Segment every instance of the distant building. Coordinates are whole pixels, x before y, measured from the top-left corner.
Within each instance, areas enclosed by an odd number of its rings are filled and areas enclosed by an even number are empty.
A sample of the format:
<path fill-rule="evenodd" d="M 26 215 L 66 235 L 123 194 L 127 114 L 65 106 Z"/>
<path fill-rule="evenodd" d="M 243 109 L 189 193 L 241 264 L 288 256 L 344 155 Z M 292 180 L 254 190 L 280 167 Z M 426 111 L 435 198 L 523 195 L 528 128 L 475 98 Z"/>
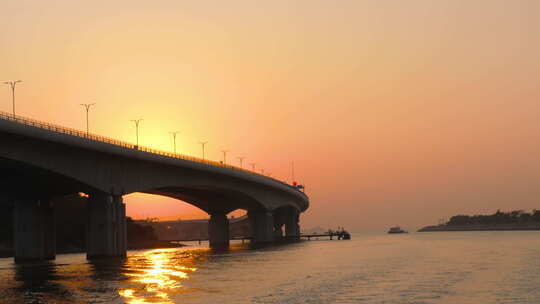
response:
<path fill-rule="evenodd" d="M 159 240 L 189 240 L 208 239 L 208 219 L 201 219 L 197 220 L 187 220 L 165 221 L 162 222 L 145 220 L 141 220 L 135 221 L 139 224 L 153 227 L 154 230 Z M 229 228 L 231 237 L 251 236 L 251 232 L 247 216 L 243 216 L 238 218 L 233 217 L 229 219 Z"/>

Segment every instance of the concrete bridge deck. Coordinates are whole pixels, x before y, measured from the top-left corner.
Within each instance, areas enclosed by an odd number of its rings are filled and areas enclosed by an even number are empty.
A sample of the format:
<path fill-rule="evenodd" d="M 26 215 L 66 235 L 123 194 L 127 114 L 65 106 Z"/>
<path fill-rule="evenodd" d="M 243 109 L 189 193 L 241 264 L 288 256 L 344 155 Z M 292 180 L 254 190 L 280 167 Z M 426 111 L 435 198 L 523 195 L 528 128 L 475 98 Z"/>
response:
<path fill-rule="evenodd" d="M 237 209 L 247 209 L 255 242 L 270 242 L 285 229 L 285 234 L 289 236 L 299 235 L 298 219 L 300 213 L 309 208 L 309 199 L 304 193 L 282 181 L 231 165 L 158 150 L 23 117 L 0 112 L 0 168 L 7 179 L 0 187 L 0 193 L 15 203 L 15 222 L 16 260 L 54 258 L 54 245 L 54 233 L 48 230 L 53 224 L 54 207 L 48 203 L 52 197 L 81 192 L 89 194 L 87 241 L 87 253 L 89 257 L 125 255 L 125 206 L 122 201 L 123 195 L 135 192 L 141 192 L 172 197 L 194 205 L 210 214 L 209 229 L 211 246 L 228 246 L 228 221 L 226 214 Z"/>

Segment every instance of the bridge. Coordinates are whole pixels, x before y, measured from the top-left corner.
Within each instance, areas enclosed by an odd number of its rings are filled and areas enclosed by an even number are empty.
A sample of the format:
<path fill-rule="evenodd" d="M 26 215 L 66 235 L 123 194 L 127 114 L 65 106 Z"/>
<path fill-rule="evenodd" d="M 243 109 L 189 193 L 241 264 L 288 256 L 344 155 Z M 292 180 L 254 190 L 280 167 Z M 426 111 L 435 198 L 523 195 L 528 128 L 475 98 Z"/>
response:
<path fill-rule="evenodd" d="M 124 195 L 136 192 L 147 193 L 175 198 L 193 205 L 207 212 L 210 217 L 208 229 L 211 248 L 223 248 L 229 245 L 228 213 L 238 209 L 246 210 L 252 233 L 252 242 L 256 244 L 270 243 L 279 238 L 299 238 L 299 215 L 309 207 L 309 198 L 296 188 L 282 181 L 231 165 L 158 150 L 140 146 L 114 139 L 6 113 L 0 111 L 0 168 L 3 177 L 0 186 L 0 193 L 5 201 L 14 203 L 14 219 L 15 261 L 54 259 L 56 254 L 53 198 L 74 193 L 88 194 L 86 241 L 87 258 L 126 256 L 126 229 Z"/>

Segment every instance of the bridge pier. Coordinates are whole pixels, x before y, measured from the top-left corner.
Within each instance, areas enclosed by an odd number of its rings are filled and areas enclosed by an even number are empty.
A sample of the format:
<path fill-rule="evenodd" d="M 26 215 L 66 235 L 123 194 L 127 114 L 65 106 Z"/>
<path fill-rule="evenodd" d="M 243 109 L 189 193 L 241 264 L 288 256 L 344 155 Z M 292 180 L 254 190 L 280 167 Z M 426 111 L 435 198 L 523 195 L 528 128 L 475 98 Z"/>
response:
<path fill-rule="evenodd" d="M 221 212 L 214 212 L 210 214 L 208 230 L 209 236 L 209 244 L 211 248 L 218 249 L 224 249 L 229 247 L 229 221 L 225 213 Z"/>
<path fill-rule="evenodd" d="M 125 257 L 127 252 L 127 232 L 126 211 L 126 207 L 123 201 L 123 197 L 119 195 L 115 195 L 113 198 L 113 207 L 116 211 L 116 217 L 117 215 L 116 222 L 117 228 L 116 239 L 117 237 L 116 246 L 116 255 L 118 256 Z"/>
<path fill-rule="evenodd" d="M 273 216 L 271 212 L 265 211 L 248 211 L 248 219 L 249 219 L 252 232 L 252 244 L 262 244 L 269 243 L 274 241 L 274 225 Z"/>
<path fill-rule="evenodd" d="M 288 239 L 299 239 L 300 237 L 299 215 L 299 212 L 295 209 L 294 209 L 286 213 L 285 234 Z"/>
<path fill-rule="evenodd" d="M 53 206 L 49 200 L 41 200 L 25 198 L 16 201 L 14 208 L 14 229 L 15 253 L 14 257 L 16 263 L 35 260 L 50 260 L 55 259 L 56 251 L 56 241 L 55 218 Z"/>
<path fill-rule="evenodd" d="M 106 257 L 111 257 L 126 256 L 126 232 L 125 209 L 121 196 L 113 196 L 105 194 L 91 194 L 88 200 L 87 237 L 87 258 L 90 259 Z"/>
<path fill-rule="evenodd" d="M 274 240 L 279 240 L 283 238 L 283 231 L 282 227 L 283 227 L 285 223 L 285 219 L 283 215 L 281 214 L 274 214 L 273 217 L 273 226 L 274 224 L 273 230 Z"/>

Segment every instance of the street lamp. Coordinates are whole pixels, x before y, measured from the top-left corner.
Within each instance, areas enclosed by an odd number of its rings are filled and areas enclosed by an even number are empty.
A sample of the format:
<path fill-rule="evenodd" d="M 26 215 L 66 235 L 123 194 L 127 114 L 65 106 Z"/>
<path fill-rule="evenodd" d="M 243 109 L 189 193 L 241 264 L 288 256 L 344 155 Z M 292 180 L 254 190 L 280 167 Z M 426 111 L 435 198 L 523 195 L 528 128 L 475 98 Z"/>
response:
<path fill-rule="evenodd" d="M 142 118 L 140 119 L 130 120 L 135 123 L 136 129 L 136 147 L 138 150 L 139 142 L 139 123 L 143 120 Z"/>
<path fill-rule="evenodd" d="M 173 138 L 173 144 L 174 152 L 176 155 L 176 135 L 181 132 L 178 131 L 172 131 L 168 133 L 172 134 Z"/>
<path fill-rule="evenodd" d="M 238 159 L 240 164 L 240 168 L 243 169 L 243 160 L 246 158 L 244 157 L 237 157 L 237 159 Z"/>
<path fill-rule="evenodd" d="M 80 104 L 80 105 L 85 107 L 86 111 L 86 122 L 87 136 L 89 133 L 89 110 L 91 106 L 95 105 L 95 103 L 90 103 L 92 104 Z"/>
<path fill-rule="evenodd" d="M 12 92 L 12 99 L 13 115 L 15 118 L 15 92 L 16 84 L 22 82 L 22 80 L 17 80 L 15 81 L 10 81 L 4 82 L 4 84 L 10 85 Z"/>
<path fill-rule="evenodd" d="M 221 150 L 221 151 L 223 154 L 223 164 L 226 164 L 226 155 L 228 151 L 229 150 Z"/>
<path fill-rule="evenodd" d="M 294 161 L 292 161 L 291 164 L 291 177 L 292 179 L 291 184 L 294 184 L 295 182 L 295 174 Z"/>
<path fill-rule="evenodd" d="M 202 148 L 202 158 L 204 161 L 205 157 L 205 146 L 208 142 L 209 141 L 206 141 L 202 142 L 198 142 L 201 144 Z"/>

